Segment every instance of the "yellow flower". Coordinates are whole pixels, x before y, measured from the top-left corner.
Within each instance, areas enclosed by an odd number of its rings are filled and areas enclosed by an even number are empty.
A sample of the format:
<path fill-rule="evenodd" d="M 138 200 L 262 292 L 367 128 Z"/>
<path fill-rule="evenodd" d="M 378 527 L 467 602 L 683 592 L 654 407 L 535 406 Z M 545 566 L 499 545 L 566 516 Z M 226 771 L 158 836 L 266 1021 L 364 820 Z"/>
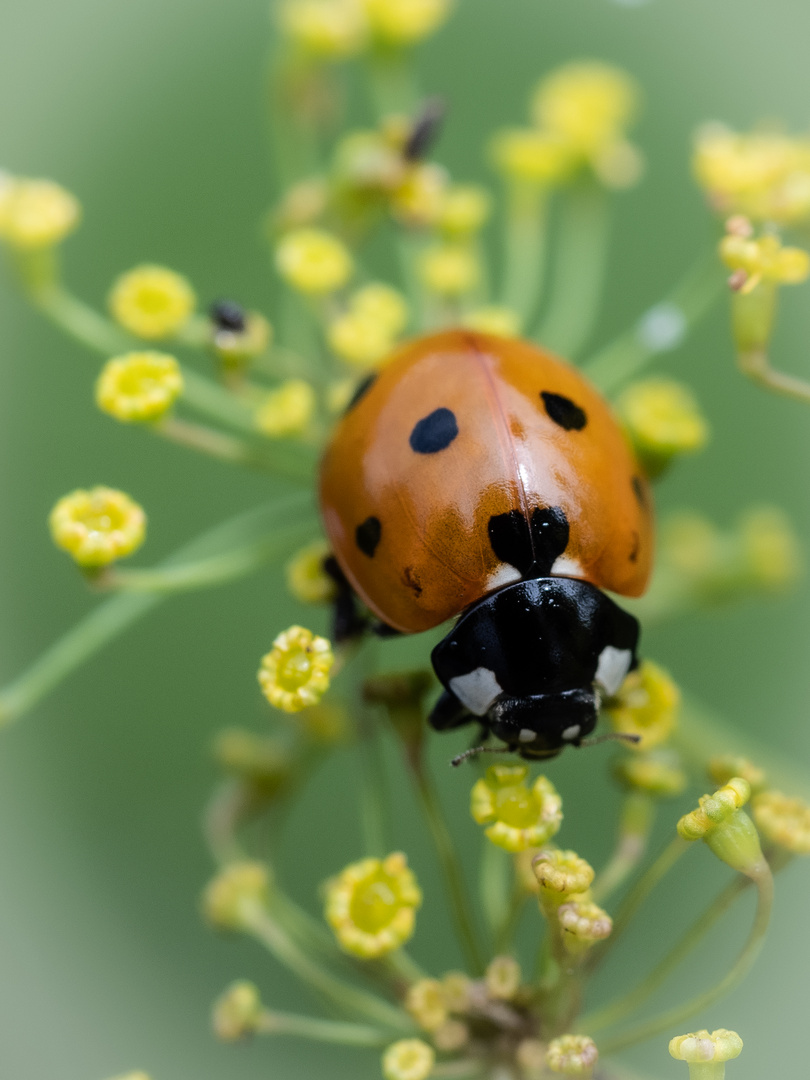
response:
<path fill-rule="evenodd" d="M 678 756 L 664 750 L 628 755 L 619 760 L 614 767 L 615 776 L 628 788 L 660 798 L 674 797 L 685 789 L 687 782 L 686 772 L 680 767 Z"/>
<path fill-rule="evenodd" d="M 651 661 L 645 659 L 637 670 L 629 673 L 617 695 L 606 702 L 605 709 L 615 731 L 641 736 L 641 741 L 633 746 L 636 750 L 647 751 L 664 741 L 670 736 L 676 724 L 681 698 L 679 689 L 666 671 Z"/>
<path fill-rule="evenodd" d="M 31 179 L 0 177 L 0 238 L 19 250 L 34 250 L 51 247 L 59 243 L 77 227 L 81 216 L 81 207 L 73 195 L 52 181 Z"/>
<path fill-rule="evenodd" d="M 739 777 L 734 777 L 723 787 L 711 796 L 705 795 L 699 799 L 699 807 L 681 818 L 677 825 L 678 834 L 686 841 L 703 840 L 716 856 L 732 868 L 758 881 L 765 877 L 770 878 L 770 871 L 764 859 L 757 830 L 753 822 L 742 808 L 750 797 L 750 786 L 747 781 Z"/>
<path fill-rule="evenodd" d="M 95 391 L 97 404 L 101 410 L 124 422 L 143 422 L 156 420 L 169 410 L 183 389 L 183 380 L 178 362 L 173 356 L 158 352 L 134 352 L 110 360 L 104 367 L 97 381 Z"/>
<path fill-rule="evenodd" d="M 791 584 L 800 577 L 802 566 L 802 555 L 798 538 L 789 520 L 781 510 L 773 507 L 754 507 L 740 519 L 740 535 L 746 562 L 756 582 L 765 587 L 778 589 Z"/>
<path fill-rule="evenodd" d="M 545 843 L 558 832 L 562 819 L 562 803 L 557 791 L 547 778 L 539 776 L 529 789 L 526 783 L 528 768 L 523 765 L 495 765 L 488 768 L 485 778 L 478 780 L 472 789 L 471 802 L 471 814 L 478 824 L 490 826 L 484 832 L 492 843 L 509 851 L 516 852 Z"/>
<path fill-rule="evenodd" d="M 383 859 L 367 858 L 348 866 L 327 885 L 325 915 L 342 948 L 349 953 L 367 959 L 383 956 L 402 946 L 413 934 L 415 926 L 415 911 L 422 903 L 422 895 L 404 854 L 396 852 Z"/>
<path fill-rule="evenodd" d="M 810 255 L 802 249 L 791 247 L 783 247 L 780 240 L 776 235 L 768 233 L 757 239 L 729 233 L 721 240 L 719 250 L 723 262 L 739 276 L 739 285 L 734 286 L 743 296 L 753 291 L 760 282 L 764 281 L 779 284 L 800 284 L 810 276 Z"/>
<path fill-rule="evenodd" d="M 741 213 L 757 221 L 793 224 L 806 219 L 810 211 L 810 139 L 789 136 L 775 132 L 738 133 L 722 124 L 714 123 L 703 126 L 696 136 L 693 166 L 697 181 L 706 192 L 713 207 L 721 214 Z"/>
<path fill-rule="evenodd" d="M 237 930 L 244 929 L 246 924 L 245 909 L 257 905 L 265 906 L 270 888 L 270 876 L 266 866 L 258 861 L 245 860 L 227 865 L 207 885 L 202 898 L 203 913 L 211 924 L 220 929 Z"/>
<path fill-rule="evenodd" d="M 612 931 L 612 920 L 604 910 L 592 902 L 584 900 L 569 900 L 558 908 L 557 915 L 564 945 L 569 952 L 576 955 L 590 948 L 598 941 L 607 938 Z"/>
<path fill-rule="evenodd" d="M 487 221 L 491 208 L 491 199 L 486 189 L 477 185 L 452 185 L 444 192 L 437 223 L 440 229 L 450 237 L 467 237 L 478 232 Z"/>
<path fill-rule="evenodd" d="M 493 164 L 498 171 L 511 180 L 540 186 L 558 183 L 564 180 L 571 172 L 573 161 L 571 151 L 567 143 L 555 134 L 528 128 L 524 129 L 506 129 L 496 133 L 491 145 L 490 154 Z"/>
<path fill-rule="evenodd" d="M 507 338 L 518 337 L 520 333 L 520 318 L 516 311 L 509 308 L 500 306 L 488 306 L 474 309 L 464 314 L 462 321 L 463 325 L 477 331 Z"/>
<path fill-rule="evenodd" d="M 286 712 L 295 713 L 318 703 L 330 685 L 329 673 L 334 663 L 334 656 L 330 642 L 325 638 L 313 635 L 308 629 L 295 625 L 277 636 L 270 651 L 262 659 L 258 677 L 263 694 L 272 705 Z"/>
<path fill-rule="evenodd" d="M 392 339 L 402 333 L 408 322 L 410 315 L 407 300 L 400 291 L 384 283 L 372 282 L 355 291 L 349 299 L 349 306 L 352 312 L 375 321 L 385 329 Z"/>
<path fill-rule="evenodd" d="M 553 1072 L 569 1076 L 590 1076 L 598 1058 L 598 1051 L 595 1043 L 590 1037 L 583 1035 L 572 1035 L 568 1034 L 554 1039 L 548 1045 L 546 1062 L 549 1069 Z"/>
<path fill-rule="evenodd" d="M 446 19 L 452 6 L 450 0 L 364 0 L 365 8 L 374 35 L 382 41 L 390 45 L 403 46 L 411 45 L 427 37 L 438 29 Z"/>
<path fill-rule="evenodd" d="M 490 999 L 509 1001 L 515 998 L 520 988 L 522 975 L 520 965 L 513 957 L 507 955 L 495 956 L 487 967 L 485 974 L 485 985 Z"/>
<path fill-rule="evenodd" d="M 795 854 L 810 855 L 810 806 L 802 799 L 789 797 L 778 791 L 767 791 L 755 796 L 752 806 L 754 820 L 764 836 L 772 843 Z"/>
<path fill-rule="evenodd" d="M 471 291 L 478 283 L 480 276 L 480 265 L 474 250 L 462 244 L 443 243 L 435 245 L 424 252 L 419 267 L 419 271 L 422 282 L 429 291 L 444 297 L 458 297 Z"/>
<path fill-rule="evenodd" d="M 453 1053 L 459 1051 L 470 1041 L 470 1030 L 468 1025 L 460 1021 L 450 1019 L 432 1033 L 433 1042 L 437 1050 L 443 1053 Z"/>
<path fill-rule="evenodd" d="M 693 1033 L 673 1038 L 669 1044 L 669 1052 L 673 1058 L 690 1063 L 724 1062 L 736 1058 L 743 1049 L 743 1041 L 736 1032 L 725 1029 L 718 1029 L 710 1033 L 704 1029 Z"/>
<path fill-rule="evenodd" d="M 258 988 L 251 982 L 241 980 L 231 984 L 215 1002 L 212 1012 L 212 1026 L 217 1037 L 224 1041 L 237 1041 L 255 1033 L 262 1015 L 262 1006 Z"/>
<path fill-rule="evenodd" d="M 349 250 L 337 237 L 326 231 L 310 228 L 303 228 L 289 231 L 279 242 L 276 248 L 276 266 L 281 276 L 290 287 L 305 294 L 320 295 L 331 293 L 343 287 L 352 275 L 353 263 Z"/>
<path fill-rule="evenodd" d="M 340 358 L 357 368 L 366 369 L 379 364 L 390 352 L 393 346 L 393 338 L 389 330 L 379 319 L 357 311 L 349 310 L 332 321 L 328 329 L 327 337 L 330 348 Z"/>
<path fill-rule="evenodd" d="M 650 474 L 654 475 L 675 456 L 696 452 L 705 446 L 709 433 L 708 426 L 691 391 L 685 384 L 663 377 L 655 377 L 634 383 L 626 389 L 617 402 L 617 411 L 639 456 Z"/>
<path fill-rule="evenodd" d="M 409 987 L 405 999 L 405 1008 L 423 1030 L 431 1032 L 439 1029 L 445 1024 L 448 1018 L 448 1009 L 442 983 L 435 979 L 428 978 L 418 980 Z"/>
<path fill-rule="evenodd" d="M 114 284 L 109 297 L 110 310 L 117 322 L 133 334 L 145 339 L 161 339 L 172 335 L 186 324 L 196 305 L 196 297 L 187 279 L 168 268 L 154 265 L 141 265 L 120 276 Z"/>
<path fill-rule="evenodd" d="M 448 1008 L 451 1013 L 461 1014 L 466 1012 L 469 1006 L 472 986 L 472 980 L 463 972 L 452 971 L 445 974 L 442 979 L 443 994 Z"/>
<path fill-rule="evenodd" d="M 720 825 L 728 821 L 750 798 L 750 786 L 746 780 L 735 776 L 712 796 L 706 795 L 699 797 L 699 808 L 683 816 L 678 822 L 677 831 L 685 839 L 691 841 L 703 839 Z"/>
<path fill-rule="evenodd" d="M 303 379 L 293 378 L 285 381 L 275 391 L 270 391 L 256 414 L 256 425 L 263 434 L 271 438 L 280 438 L 303 434 L 310 422 L 317 406 L 315 392 L 310 383 Z"/>
<path fill-rule="evenodd" d="M 557 903 L 563 902 L 573 895 L 584 893 L 589 889 L 593 881 L 595 872 L 588 862 L 580 857 L 573 851 L 552 850 L 542 852 L 534 857 L 532 863 L 532 870 L 538 884 L 541 896 L 546 902 Z"/>
<path fill-rule="evenodd" d="M 432 1071 L 435 1060 L 435 1053 L 428 1044 L 418 1039 L 404 1039 L 396 1042 L 387 1048 L 382 1058 L 382 1073 L 385 1080 L 426 1080 Z"/>
<path fill-rule="evenodd" d="M 415 164 L 408 168 L 391 193 L 390 206 L 393 217 L 402 224 L 413 227 L 421 227 L 435 224 L 441 216 L 448 180 L 446 171 L 436 164 L 428 162 Z"/>
<path fill-rule="evenodd" d="M 68 552 L 79 565 L 85 567 L 102 567 L 131 554 L 139 548 L 145 539 L 146 516 L 142 508 L 121 491 L 101 486 L 88 490 L 79 489 L 59 499 L 51 512 L 49 520 L 51 534 L 56 545 Z"/>
<path fill-rule="evenodd" d="M 592 157 L 621 138 L 638 111 L 639 91 L 635 80 L 619 69 L 602 62 L 572 62 L 556 70 L 539 83 L 532 102 L 532 114 L 536 124 L 561 138 L 576 151 L 588 157 Z"/>
<path fill-rule="evenodd" d="M 282 30 L 296 46 L 313 57 L 328 60 L 338 60 L 352 56 L 361 51 L 366 42 L 368 26 L 361 0 L 286 0 L 280 11 L 280 25 Z"/>
<path fill-rule="evenodd" d="M 261 794 L 263 798 L 270 799 L 283 790 L 292 773 L 290 753 L 277 738 L 258 735 L 251 731 L 238 728 L 229 728 L 220 732 L 214 744 L 214 755 L 221 768 L 229 774 L 249 783 L 253 792 Z"/>
<path fill-rule="evenodd" d="M 317 540 L 299 550 L 286 566 L 286 581 L 288 589 L 297 599 L 304 603 L 317 604 L 329 603 L 334 600 L 336 593 L 336 584 L 324 568 L 324 562 L 331 552 L 329 545 L 325 540 Z"/>
<path fill-rule="evenodd" d="M 709 762 L 708 767 L 709 776 L 716 784 L 723 785 L 727 783 L 734 777 L 739 777 L 747 781 L 750 787 L 752 795 L 758 794 L 764 786 L 766 778 L 764 770 L 746 758 L 732 754 L 713 757 Z"/>

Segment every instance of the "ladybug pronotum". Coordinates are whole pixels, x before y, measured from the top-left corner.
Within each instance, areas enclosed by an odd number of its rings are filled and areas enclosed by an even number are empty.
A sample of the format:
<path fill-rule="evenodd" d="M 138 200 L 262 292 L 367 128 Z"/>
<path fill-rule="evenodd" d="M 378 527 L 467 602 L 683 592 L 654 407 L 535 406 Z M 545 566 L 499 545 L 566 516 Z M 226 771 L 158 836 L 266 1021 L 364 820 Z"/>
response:
<path fill-rule="evenodd" d="M 387 627 L 404 634 L 425 631 L 455 617 L 455 623 L 432 653 L 432 663 L 444 689 L 429 719 L 441 731 L 475 719 L 523 757 L 547 757 L 579 742 L 595 728 L 600 694 L 614 694 L 637 661 L 638 623 L 602 590 L 635 597 L 644 591 L 650 574 L 653 549 L 652 505 L 648 484 L 607 404 L 577 370 L 533 344 L 464 330 L 449 330 L 408 343 L 359 391 L 328 444 L 321 467 L 320 496 L 324 524 L 338 566 L 352 590 Z"/>

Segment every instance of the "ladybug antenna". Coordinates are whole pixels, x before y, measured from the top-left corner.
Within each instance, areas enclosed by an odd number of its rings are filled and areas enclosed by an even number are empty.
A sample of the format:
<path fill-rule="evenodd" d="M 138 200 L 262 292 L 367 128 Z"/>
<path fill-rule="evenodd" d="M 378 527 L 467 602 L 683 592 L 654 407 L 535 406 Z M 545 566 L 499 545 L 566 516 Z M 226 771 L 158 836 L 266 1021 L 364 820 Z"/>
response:
<path fill-rule="evenodd" d="M 614 741 L 626 742 L 635 745 L 641 742 L 641 736 L 637 734 L 624 733 L 620 732 L 613 732 L 604 734 L 594 738 L 582 740 L 578 745 L 582 747 L 591 747 L 605 742 Z"/>
<path fill-rule="evenodd" d="M 505 746 L 499 746 L 495 747 L 489 746 L 477 746 L 469 749 L 453 758 L 450 766 L 457 767 L 467 760 L 482 753 L 511 753 L 509 747 Z"/>

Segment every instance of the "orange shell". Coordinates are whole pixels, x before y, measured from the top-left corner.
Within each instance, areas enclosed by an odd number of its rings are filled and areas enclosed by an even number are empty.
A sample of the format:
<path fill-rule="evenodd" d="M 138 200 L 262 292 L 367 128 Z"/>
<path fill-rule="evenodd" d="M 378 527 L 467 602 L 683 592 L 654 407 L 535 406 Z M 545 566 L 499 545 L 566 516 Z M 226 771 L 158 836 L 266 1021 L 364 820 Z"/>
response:
<path fill-rule="evenodd" d="M 440 624 L 490 592 L 520 578 L 520 573 L 495 555 L 487 534 L 490 518 L 517 509 L 525 514 L 537 507 L 561 507 L 571 530 L 565 552 L 553 563 L 552 574 L 585 580 L 600 588 L 631 596 L 641 595 L 649 579 L 653 552 L 652 502 L 647 482 L 607 404 L 581 374 L 564 362 L 530 343 L 453 329 L 416 340 L 399 350 L 338 424 L 321 463 L 320 500 L 326 532 L 341 568 L 363 602 L 383 621 L 401 632 L 420 632 Z M 445 448 L 433 453 L 416 453 L 409 441 L 417 423 L 439 408 L 453 411 L 459 433 Z M 561 395 L 584 411 L 587 420 L 581 430 L 570 430 L 549 418 L 541 393 Z M 360 549 L 355 531 L 372 517 L 380 523 L 372 556 Z"/>

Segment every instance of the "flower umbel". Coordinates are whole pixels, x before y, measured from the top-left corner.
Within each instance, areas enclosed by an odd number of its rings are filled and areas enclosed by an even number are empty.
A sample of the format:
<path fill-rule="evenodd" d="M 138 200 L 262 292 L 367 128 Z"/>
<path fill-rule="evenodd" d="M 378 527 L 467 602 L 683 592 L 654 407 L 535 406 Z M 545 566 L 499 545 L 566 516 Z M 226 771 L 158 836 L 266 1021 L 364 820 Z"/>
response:
<path fill-rule="evenodd" d="M 109 299 L 110 310 L 117 322 L 133 334 L 144 339 L 160 339 L 172 336 L 187 323 L 195 308 L 196 298 L 189 282 L 181 275 L 165 267 L 154 265 L 141 265 L 119 277 L 113 286 Z"/>
<path fill-rule="evenodd" d="M 496 845 L 512 852 L 542 845 L 558 832 L 562 821 L 562 802 L 552 783 L 545 776 L 539 776 L 529 788 L 526 782 L 528 768 L 523 765 L 495 765 L 488 768 L 485 778 L 478 780 L 471 791 L 471 814 L 479 825 L 489 825 L 484 834 Z"/>
<path fill-rule="evenodd" d="M 400 947 L 412 936 L 415 926 L 415 912 L 422 903 L 422 895 L 404 854 L 396 852 L 383 859 L 368 858 L 348 866 L 327 885 L 325 915 L 343 949 L 365 959 L 380 957 Z"/>
<path fill-rule="evenodd" d="M 101 567 L 134 553 L 145 540 L 146 516 L 142 508 L 123 492 L 105 487 L 97 487 L 89 490 L 79 489 L 61 498 L 51 511 L 49 522 L 52 538 L 57 545 L 69 553 L 78 565 L 88 568 Z"/>
<path fill-rule="evenodd" d="M 318 703 L 329 687 L 329 674 L 334 662 L 334 655 L 329 641 L 296 624 L 277 636 L 271 650 L 262 659 L 258 677 L 263 694 L 272 705 L 286 712 L 294 713 Z"/>
<path fill-rule="evenodd" d="M 104 367 L 97 381 L 95 391 L 97 404 L 103 411 L 123 422 L 145 422 L 157 420 L 168 411 L 183 390 L 183 382 L 179 364 L 173 356 L 158 352 L 136 352 L 112 359 Z"/>

